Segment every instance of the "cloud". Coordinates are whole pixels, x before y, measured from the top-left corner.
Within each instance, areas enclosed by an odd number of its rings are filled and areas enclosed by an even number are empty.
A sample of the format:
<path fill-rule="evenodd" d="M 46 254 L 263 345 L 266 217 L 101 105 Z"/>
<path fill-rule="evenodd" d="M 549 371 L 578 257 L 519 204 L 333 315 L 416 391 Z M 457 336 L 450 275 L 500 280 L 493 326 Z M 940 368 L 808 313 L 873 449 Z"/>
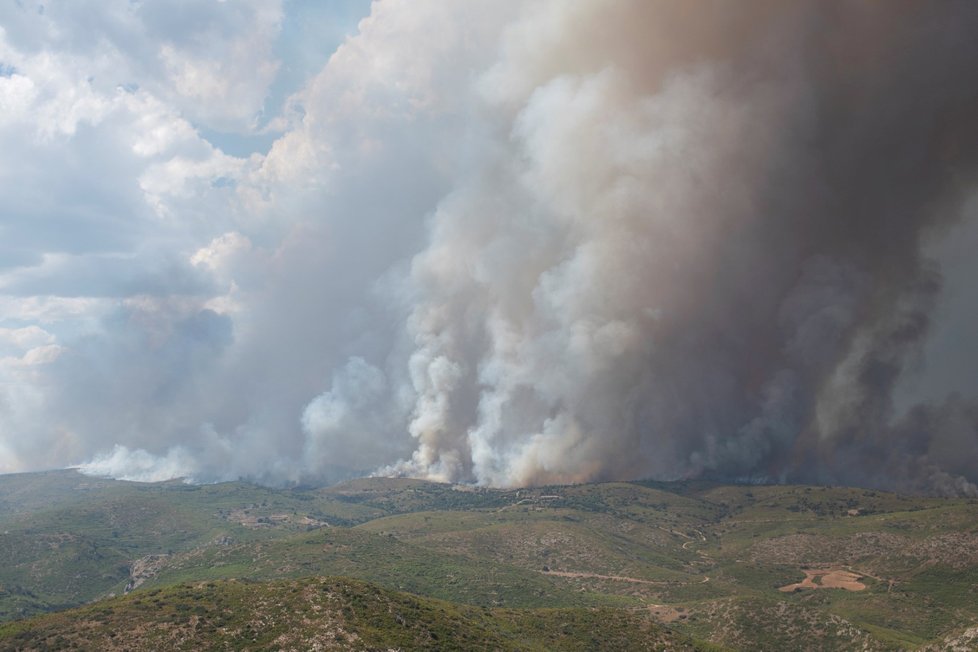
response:
<path fill-rule="evenodd" d="M 262 110 L 264 99 L 280 65 L 272 53 L 283 19 L 282 3 L 274 0 L 225 3 L 180 2 L 163 6 L 152 2 L 105 1 L 47 5 L 32 1 L 7 4 L 1 12 L 7 44 L 2 50 L 14 54 L 6 63 L 20 70 L 24 63 L 46 62 L 48 71 L 55 74 L 74 73 L 95 89 L 104 92 L 116 87 L 141 88 L 168 103 L 188 118 L 212 128 L 229 131 L 253 129 Z M 89 104 L 77 96 L 62 98 L 56 117 L 72 117 Z"/>
<path fill-rule="evenodd" d="M 23 328 L 0 328 L 0 343 L 7 346 L 12 346 L 18 349 L 28 349 L 35 346 L 52 344 L 54 341 L 54 336 L 34 324 Z"/>

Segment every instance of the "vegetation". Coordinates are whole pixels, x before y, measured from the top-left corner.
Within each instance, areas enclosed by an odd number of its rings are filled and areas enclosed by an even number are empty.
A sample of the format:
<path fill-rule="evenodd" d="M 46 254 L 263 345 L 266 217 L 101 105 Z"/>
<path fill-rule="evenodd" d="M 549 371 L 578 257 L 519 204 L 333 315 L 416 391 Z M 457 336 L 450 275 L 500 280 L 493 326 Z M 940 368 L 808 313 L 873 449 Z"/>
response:
<path fill-rule="evenodd" d="M 66 471 L 0 477 L 0 620 L 10 621 L 54 611 L 36 620 L 11 622 L 0 633 L 0 647 L 58 649 L 60 640 L 103 649 L 106 636 L 136 650 L 138 641 L 112 629 L 126 619 L 97 621 L 104 608 L 141 624 L 140 639 L 167 647 L 214 645 L 216 649 L 307 648 L 311 638 L 288 639 L 300 616 L 315 624 L 319 616 L 289 604 L 288 596 L 329 589 L 337 601 L 328 621 L 356 638 L 335 640 L 375 648 L 447 647 L 457 641 L 491 649 L 649 649 L 629 637 L 637 631 L 680 636 L 730 649 L 947 649 L 978 638 L 978 502 L 907 496 L 844 487 L 734 486 L 706 483 L 614 483 L 513 490 L 493 490 L 402 479 L 360 479 L 329 488 L 270 489 L 237 482 L 193 487 L 179 482 L 144 484 L 95 479 Z M 372 626 L 357 607 L 365 591 L 374 606 L 414 601 L 417 627 Z M 279 628 L 257 635 L 240 624 L 277 600 L 284 605 Z"/>
<path fill-rule="evenodd" d="M 655 624 L 644 610 L 599 609 L 527 610 L 484 610 L 385 590 L 365 582 L 340 578 L 309 578 L 258 584 L 236 581 L 184 584 L 100 602 L 95 605 L 0 627 L 0 641 L 18 650 L 80 649 L 119 650 L 256 650 L 261 649 L 342 650 L 437 649 L 465 652 L 481 650 L 519 650 L 524 651 L 620 649 L 637 650 L 699 650 L 690 639 Z"/>

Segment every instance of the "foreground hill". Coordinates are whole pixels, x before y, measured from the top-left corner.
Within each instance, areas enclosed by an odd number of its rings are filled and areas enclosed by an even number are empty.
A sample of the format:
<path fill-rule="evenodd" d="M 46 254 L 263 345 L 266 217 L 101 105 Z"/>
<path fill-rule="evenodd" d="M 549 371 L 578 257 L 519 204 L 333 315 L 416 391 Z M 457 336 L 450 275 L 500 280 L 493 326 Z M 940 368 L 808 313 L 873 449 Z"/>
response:
<path fill-rule="evenodd" d="M 328 488 L 269 489 L 238 482 L 199 486 L 177 483 L 141 484 L 97 479 L 69 471 L 0 477 L 0 622 L 63 609 L 130 592 L 131 599 L 173 586 L 235 579 L 266 582 L 326 576 L 354 577 L 387 589 L 503 613 L 499 609 L 612 609 L 626 620 L 641 612 L 673 630 L 728 648 L 750 650 L 973 649 L 978 637 L 978 500 L 913 497 L 845 487 L 731 486 L 703 483 L 611 483 L 514 490 L 493 490 L 401 479 L 363 479 Z"/>
<path fill-rule="evenodd" d="M 0 627 L 0 645 L 5 649 L 27 650 L 76 649 L 109 651 L 120 650 L 377 650 L 402 649 L 551 651 L 556 650 L 700 650 L 689 639 L 657 625 L 646 610 L 598 609 L 486 610 L 389 591 L 368 583 L 340 578 L 308 578 L 266 583 L 227 581 L 177 585 L 104 601 L 88 607 L 43 616 Z"/>

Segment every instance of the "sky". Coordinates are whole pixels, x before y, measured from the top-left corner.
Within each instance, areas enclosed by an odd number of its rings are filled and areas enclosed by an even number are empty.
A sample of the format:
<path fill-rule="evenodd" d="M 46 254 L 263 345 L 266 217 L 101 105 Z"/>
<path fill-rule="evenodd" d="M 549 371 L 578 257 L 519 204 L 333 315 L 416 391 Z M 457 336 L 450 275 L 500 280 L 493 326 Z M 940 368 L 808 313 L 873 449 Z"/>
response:
<path fill-rule="evenodd" d="M 919 3 L 630 0 L 379 0 L 98 0 L 2 0 L 0 10 L 0 473 L 75 467 L 88 473 L 144 481 L 184 478 L 204 482 L 243 478 L 268 484 L 323 483 L 358 474 L 398 475 L 497 486 L 612 480 L 710 477 L 741 481 L 842 483 L 952 495 L 978 495 L 978 174 L 978 6 L 968 2 Z"/>

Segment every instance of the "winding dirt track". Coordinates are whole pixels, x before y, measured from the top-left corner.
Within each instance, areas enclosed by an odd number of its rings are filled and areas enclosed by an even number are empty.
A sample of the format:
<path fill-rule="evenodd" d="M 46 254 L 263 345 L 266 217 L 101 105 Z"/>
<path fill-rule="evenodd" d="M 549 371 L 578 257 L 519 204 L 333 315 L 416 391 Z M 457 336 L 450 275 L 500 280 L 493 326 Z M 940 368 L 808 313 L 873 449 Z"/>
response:
<path fill-rule="evenodd" d="M 625 576 L 607 575 L 584 572 L 558 571 L 551 570 L 549 571 L 539 571 L 542 573 L 548 575 L 571 578 L 584 578 L 599 579 L 637 583 L 653 585 L 674 585 L 678 582 L 665 580 L 655 581 Z M 701 583 L 709 582 L 709 577 L 705 576 Z"/>

